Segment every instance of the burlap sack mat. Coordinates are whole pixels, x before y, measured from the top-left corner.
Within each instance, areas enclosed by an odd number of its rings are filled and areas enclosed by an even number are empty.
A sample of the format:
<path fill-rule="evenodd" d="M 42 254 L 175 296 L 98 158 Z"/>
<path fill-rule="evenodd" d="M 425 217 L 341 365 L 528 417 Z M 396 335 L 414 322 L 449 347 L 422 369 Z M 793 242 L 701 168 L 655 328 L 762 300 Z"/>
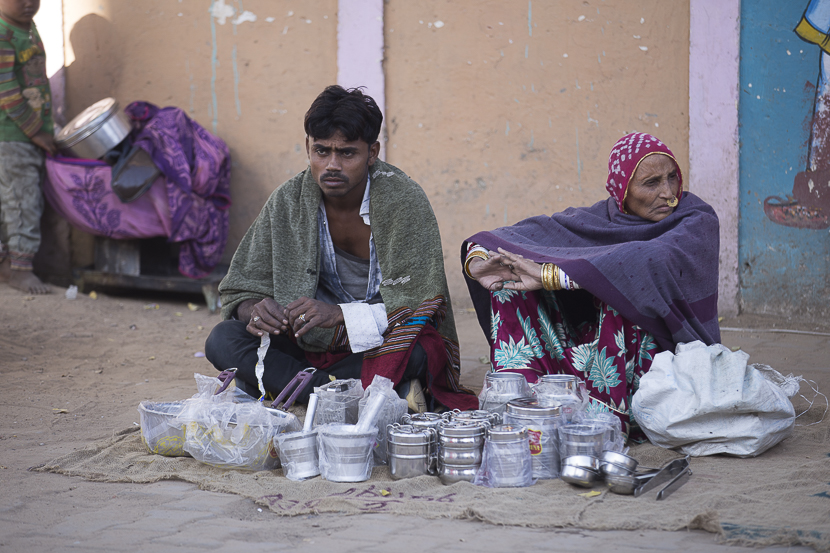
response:
<path fill-rule="evenodd" d="M 286 479 L 280 470 L 254 473 L 213 468 L 189 458 L 171 458 L 150 454 L 142 443 L 139 431 L 136 427 L 30 470 L 78 476 L 94 481 L 142 483 L 170 479 L 185 480 L 206 490 L 232 493 L 244 496 L 280 515 L 382 513 L 481 520 L 492 524 L 555 528 L 572 527 L 596 530 L 679 529 L 701 529 L 720 534 L 725 542 L 752 546 L 787 545 L 808 545 L 820 551 L 830 551 L 830 419 L 817 425 L 796 427 L 794 435 L 758 458 L 744 459 L 721 456 L 692 458 L 692 479 L 667 499 L 656 502 L 654 491 L 638 498 L 614 494 L 598 484 L 592 489 L 600 495 L 586 496 L 591 490 L 573 487 L 560 480 L 541 480 L 531 487 L 514 489 L 489 489 L 462 482 L 446 487 L 435 477 L 428 476 L 398 481 L 391 480 L 386 467 L 376 467 L 369 481 L 354 484 L 332 483 L 317 477 L 300 483 Z M 659 466 L 679 454 L 646 444 L 634 447 L 630 453 L 645 466 Z M 818 409 L 799 418 L 800 425 L 816 421 L 822 413 Z"/>

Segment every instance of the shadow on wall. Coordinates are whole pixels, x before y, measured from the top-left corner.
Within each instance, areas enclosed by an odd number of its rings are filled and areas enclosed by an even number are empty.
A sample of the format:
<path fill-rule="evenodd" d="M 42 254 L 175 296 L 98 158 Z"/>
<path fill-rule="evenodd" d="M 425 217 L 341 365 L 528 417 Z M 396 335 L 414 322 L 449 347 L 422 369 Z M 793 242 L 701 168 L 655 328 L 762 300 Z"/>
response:
<path fill-rule="evenodd" d="M 122 64 L 119 54 L 122 50 L 112 24 L 105 18 L 92 13 L 79 19 L 72 29 L 69 36 L 75 59 L 71 64 L 63 69 L 65 79 L 65 122 L 69 121 L 85 109 L 100 99 L 116 95 L 121 76 Z M 90 266 L 94 261 L 94 236 L 73 228 L 48 206 L 41 221 L 42 240 L 40 249 L 34 260 L 35 270 L 53 284 L 64 286 L 71 282 L 72 268 Z"/>
<path fill-rule="evenodd" d="M 106 19 L 93 13 L 80 18 L 71 31 L 69 37 L 75 60 L 66 69 L 66 97 L 67 121 L 71 119 L 86 108 L 101 99 L 116 95 L 121 78 L 123 62 L 118 53 L 123 51 L 119 43 L 120 39 L 114 31 L 113 25 Z"/>

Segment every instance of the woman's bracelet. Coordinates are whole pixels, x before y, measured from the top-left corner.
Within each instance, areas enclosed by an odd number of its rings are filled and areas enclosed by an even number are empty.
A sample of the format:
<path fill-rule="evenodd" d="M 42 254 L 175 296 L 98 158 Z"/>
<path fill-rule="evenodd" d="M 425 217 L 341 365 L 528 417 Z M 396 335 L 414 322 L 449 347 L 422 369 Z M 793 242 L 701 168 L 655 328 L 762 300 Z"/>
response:
<path fill-rule="evenodd" d="M 545 263 L 542 267 L 541 276 L 542 284 L 544 289 L 550 291 L 560 290 L 562 287 L 560 281 L 560 271 L 558 266 L 552 263 Z"/>
<path fill-rule="evenodd" d="M 490 258 L 484 251 L 477 249 L 472 249 L 467 255 L 464 265 L 464 272 L 469 278 L 473 280 L 478 280 L 471 275 L 469 266 L 471 262 L 474 258 L 479 258 L 485 261 Z"/>

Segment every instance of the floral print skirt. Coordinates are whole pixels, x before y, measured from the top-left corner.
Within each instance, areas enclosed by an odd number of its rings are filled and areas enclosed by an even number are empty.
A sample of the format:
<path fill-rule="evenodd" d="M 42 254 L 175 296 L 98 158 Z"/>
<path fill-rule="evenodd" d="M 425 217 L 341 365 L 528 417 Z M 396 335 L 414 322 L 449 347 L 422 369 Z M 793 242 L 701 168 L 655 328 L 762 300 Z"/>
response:
<path fill-rule="evenodd" d="M 594 412 L 611 412 L 620 418 L 625 436 L 635 441 L 643 441 L 645 437 L 631 416 L 630 404 L 632 396 L 638 388 L 640 377 L 648 371 L 658 348 L 651 334 L 621 316 L 615 309 L 586 292 L 559 291 L 518 292 L 509 289 L 491 293 L 491 362 L 493 371 L 521 372 L 531 384 L 544 374 L 571 374 L 584 382 L 590 397 L 590 410 Z"/>

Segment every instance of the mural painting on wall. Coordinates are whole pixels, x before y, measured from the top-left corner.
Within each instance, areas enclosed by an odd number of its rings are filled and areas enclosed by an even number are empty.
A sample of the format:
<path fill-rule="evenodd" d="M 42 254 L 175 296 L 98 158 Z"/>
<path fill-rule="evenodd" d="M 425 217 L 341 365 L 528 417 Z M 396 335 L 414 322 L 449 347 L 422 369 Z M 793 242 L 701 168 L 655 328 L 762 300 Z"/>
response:
<path fill-rule="evenodd" d="M 791 227 L 813 229 L 824 229 L 830 227 L 830 0 L 811 0 L 795 30 L 796 34 L 805 41 L 822 49 L 819 64 L 819 71 L 808 148 L 806 170 L 796 174 L 792 194 L 785 199 L 777 196 L 767 197 L 764 202 L 764 211 L 768 218 L 777 223 Z"/>

